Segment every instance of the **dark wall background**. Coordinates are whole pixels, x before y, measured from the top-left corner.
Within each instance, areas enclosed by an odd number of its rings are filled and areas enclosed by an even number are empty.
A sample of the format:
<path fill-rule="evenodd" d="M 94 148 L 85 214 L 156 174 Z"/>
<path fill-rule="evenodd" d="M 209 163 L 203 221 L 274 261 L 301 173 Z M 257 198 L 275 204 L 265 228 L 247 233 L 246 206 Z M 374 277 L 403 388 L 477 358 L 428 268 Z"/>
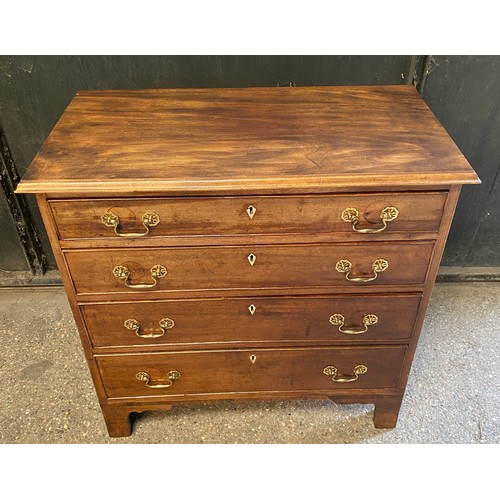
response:
<path fill-rule="evenodd" d="M 420 91 L 424 99 L 474 168 L 483 182 L 481 186 L 464 186 L 457 211 L 445 250 L 443 264 L 465 266 L 500 266 L 500 56 L 433 56 L 428 58 Z"/>
<path fill-rule="evenodd" d="M 22 175 L 65 108 L 78 89 L 271 86 L 284 85 L 327 85 L 416 84 L 425 100 L 484 181 L 481 186 L 465 187 L 445 253 L 443 264 L 463 266 L 500 266 L 500 182 L 498 174 L 500 165 L 500 57 L 496 56 L 84 56 L 0 56 L 0 127 L 3 137 L 3 188 L 0 192 L 0 270 L 12 272 L 29 270 L 35 274 L 56 267 L 33 196 L 27 196 L 25 210 L 15 210 L 13 199 L 19 200 L 19 196 L 11 194 L 17 182 L 16 174 Z M 25 227 L 32 228 L 34 234 L 30 239 L 20 234 Z M 12 168 L 4 168 L 8 162 Z"/>

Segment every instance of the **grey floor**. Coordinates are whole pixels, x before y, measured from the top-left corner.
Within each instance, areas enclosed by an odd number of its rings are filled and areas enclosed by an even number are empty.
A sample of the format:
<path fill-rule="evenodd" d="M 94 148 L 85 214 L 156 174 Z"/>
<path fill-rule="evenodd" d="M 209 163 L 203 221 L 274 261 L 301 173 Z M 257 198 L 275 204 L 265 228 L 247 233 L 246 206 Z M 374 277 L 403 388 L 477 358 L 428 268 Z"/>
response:
<path fill-rule="evenodd" d="M 32 288 L 0 289 L 0 443 L 500 443 L 500 283 L 449 283 L 435 286 L 411 373 L 397 428 L 392 430 L 377 430 L 372 426 L 372 405 L 338 405 L 328 401 L 221 403 L 176 406 L 169 412 L 146 412 L 136 420 L 132 437 L 113 439 L 108 436 L 63 288 Z"/>

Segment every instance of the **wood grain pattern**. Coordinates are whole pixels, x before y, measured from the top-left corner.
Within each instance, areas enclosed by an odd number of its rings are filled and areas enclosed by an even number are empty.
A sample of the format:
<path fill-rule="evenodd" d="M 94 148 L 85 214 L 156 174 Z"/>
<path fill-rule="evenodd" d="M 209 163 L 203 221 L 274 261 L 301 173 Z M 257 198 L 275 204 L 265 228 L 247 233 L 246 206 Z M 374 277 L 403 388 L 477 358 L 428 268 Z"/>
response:
<path fill-rule="evenodd" d="M 406 342 L 411 336 L 420 301 L 420 295 L 394 295 L 376 296 L 364 295 L 355 298 L 342 296 L 298 297 L 249 297 L 183 300 L 121 302 L 98 304 L 81 304 L 81 308 L 94 348 L 101 347 L 136 346 L 142 347 L 167 345 L 169 349 L 182 348 L 220 348 L 222 344 L 230 344 L 235 347 L 241 347 L 251 343 L 262 345 L 272 343 L 311 344 L 316 342 L 354 344 L 380 342 Z M 362 318 L 368 314 L 376 314 L 379 322 L 369 326 L 368 331 L 357 335 L 341 333 L 338 327 L 331 324 L 329 319 L 332 314 L 343 314 L 346 327 L 363 327 Z M 140 338 L 132 330 L 125 328 L 124 324 L 127 319 L 136 319 L 141 325 L 141 334 L 160 333 L 159 322 L 163 318 L 171 318 L 176 325 L 159 338 Z M 251 305 L 255 308 L 252 315 L 249 309 Z"/>
<path fill-rule="evenodd" d="M 101 408 L 106 405 L 106 398 L 98 368 L 94 358 L 90 338 L 80 309 L 77 303 L 75 291 L 67 265 L 66 261 L 59 245 L 56 228 L 51 211 L 45 196 L 42 194 L 36 194 L 37 201 L 49 239 L 62 279 L 72 312 L 78 331 L 83 349 Z M 128 424 L 128 428 L 130 433 L 130 424 Z M 123 430 L 127 426 L 120 428 Z"/>
<path fill-rule="evenodd" d="M 19 190 L 45 192 L 37 197 L 61 271 L 110 436 L 124 436 L 130 433 L 130 412 L 168 408 L 174 403 L 232 399 L 329 398 L 342 403 L 375 403 L 375 427 L 395 426 L 429 298 L 462 183 L 476 183 L 478 178 L 413 89 L 401 87 L 349 87 L 341 88 L 139 91 L 82 93 L 72 103 L 41 150 Z M 401 214 L 382 234 L 356 235 L 348 223 L 339 222 L 342 209 L 352 207 L 359 209 L 362 226 L 377 223 L 381 208 L 396 205 Z M 122 239 L 100 223 L 103 210 L 119 211 L 121 229 L 137 231 L 143 211 L 157 211 L 162 222 L 145 238 Z M 386 259 L 390 266 L 371 283 L 352 283 L 334 268 L 337 260 L 351 260 L 353 276 L 371 276 L 373 260 Z M 359 326 L 364 314 L 376 314 L 380 320 L 361 336 L 345 336 L 328 320 L 332 314 L 343 314 L 347 326 Z M 116 265 L 128 266 L 131 284 L 151 282 L 150 268 L 159 263 L 169 271 L 153 288 L 134 290 L 112 274 Z M 137 319 L 146 332 L 157 328 L 162 317 L 172 318 L 176 324 L 159 339 L 142 339 L 123 326 L 126 319 Z M 353 383 L 336 383 L 323 373 L 325 365 L 335 365 L 341 373 L 350 374 L 356 364 L 365 364 L 369 370 Z M 179 370 L 183 376 L 169 388 L 153 390 L 135 378 L 138 371 L 148 371 L 152 384 L 163 383 L 169 370 Z M 250 203 L 258 210 L 251 220 L 245 211 Z M 246 258 L 252 253 L 257 258 L 252 266 Z"/>
<path fill-rule="evenodd" d="M 333 244 L 311 245 L 262 245 L 234 247 L 209 247 L 137 249 L 75 250 L 65 252 L 66 257 L 77 295 L 107 293 L 123 294 L 136 293 L 146 299 L 150 293 L 197 290 L 211 290 L 219 292 L 226 289 L 246 290 L 268 288 L 327 287 L 338 285 L 360 292 L 373 285 L 424 284 L 433 245 L 432 241 L 406 243 L 394 242 L 365 245 Z M 156 265 L 163 265 L 169 274 L 158 280 L 156 286 L 143 290 L 129 289 L 122 280 L 115 277 L 112 270 L 117 266 L 125 266 L 130 270 L 130 284 L 152 283 L 150 269 Z M 335 264 L 342 259 L 347 259 L 353 264 L 352 276 L 369 277 L 373 275 L 372 264 L 376 259 L 385 259 L 390 266 L 373 281 L 362 283 L 347 281 L 345 273 L 336 271 Z M 255 264 L 251 266 L 247 258 L 251 253 L 256 257 Z"/>
<path fill-rule="evenodd" d="M 363 228 L 381 228 L 380 212 L 386 207 L 392 206 L 400 210 L 397 218 L 389 223 L 384 233 L 363 235 L 364 240 L 382 239 L 388 234 L 432 232 L 438 229 L 446 196 L 445 192 L 428 193 L 389 193 L 318 196 L 278 196 L 183 198 L 125 199 L 52 201 L 51 206 L 61 239 L 91 239 L 110 238 L 115 246 L 129 244 L 129 238 L 117 236 L 112 227 L 105 226 L 101 219 L 104 214 L 111 212 L 120 218 L 119 232 L 146 232 L 142 222 L 142 215 L 153 212 L 159 216 L 160 221 L 146 236 L 131 238 L 138 246 L 145 240 L 151 240 L 162 236 L 179 237 L 192 236 L 289 234 L 354 233 L 350 223 L 341 220 L 344 209 L 352 207 L 358 209 L 360 220 L 358 227 Z M 251 219 L 248 214 L 247 209 L 251 206 L 254 211 Z"/>
<path fill-rule="evenodd" d="M 108 398 L 162 397 L 217 393 L 234 393 L 268 391 L 313 391 L 334 392 L 340 389 L 356 389 L 393 388 L 397 387 L 403 359 L 406 350 L 405 346 L 350 348 L 311 348 L 208 351 L 194 351 L 187 353 L 174 352 L 170 353 L 115 356 L 95 356 Z M 369 370 L 356 381 L 351 383 L 335 383 L 330 376 L 324 375 L 323 370 L 328 365 L 335 365 L 341 374 L 352 374 L 353 367 L 360 364 L 365 365 Z M 181 372 L 181 378 L 165 389 L 152 389 L 136 379 L 137 372 L 146 372 L 150 375 L 152 384 L 165 382 L 166 376 L 172 369 Z M 256 357 L 254 363 L 250 359 L 251 355 Z"/>
<path fill-rule="evenodd" d="M 228 193 L 242 188 L 255 194 L 292 188 L 298 192 L 312 188 L 331 189 L 348 186 L 357 189 L 375 184 L 389 186 L 454 184 L 479 182 L 474 171 L 413 87 L 407 86 L 317 87 L 226 89 L 174 89 L 123 91 L 80 91 L 70 104 L 30 166 L 18 188 L 17 192 L 112 193 L 151 192 L 194 193 L 199 192 Z"/>

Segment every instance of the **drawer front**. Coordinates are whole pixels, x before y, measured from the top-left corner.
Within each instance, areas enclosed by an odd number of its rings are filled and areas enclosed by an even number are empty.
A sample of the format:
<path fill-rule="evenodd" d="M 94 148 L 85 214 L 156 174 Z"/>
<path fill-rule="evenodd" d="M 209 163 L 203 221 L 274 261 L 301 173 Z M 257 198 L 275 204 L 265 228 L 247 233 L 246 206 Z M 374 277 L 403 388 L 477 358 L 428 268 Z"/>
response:
<path fill-rule="evenodd" d="M 173 352 L 147 355 L 95 356 L 108 398 L 156 396 L 162 397 L 203 394 L 281 391 L 331 391 L 351 389 L 380 389 L 397 387 L 406 348 L 405 346 L 389 346 L 391 347 L 349 348 L 260 349 L 253 350 Z M 342 382 L 338 379 L 351 380 Z"/>
<path fill-rule="evenodd" d="M 330 297 L 259 297 L 193 300 L 168 300 L 164 301 L 94 304 L 81 305 L 81 309 L 94 347 L 163 345 L 178 346 L 185 344 L 206 348 L 220 348 L 221 343 L 242 344 L 253 342 L 300 342 L 309 343 L 317 341 L 353 343 L 383 341 L 392 342 L 407 341 L 412 333 L 420 302 L 420 296 L 404 295 L 386 295 L 388 296 Z"/>
<path fill-rule="evenodd" d="M 352 222 L 342 220 L 342 215 L 347 208 L 356 209 L 359 220 L 356 227 L 360 229 L 378 229 L 382 228 L 381 211 L 388 207 L 395 207 L 398 213 L 396 218 L 388 222 L 384 233 L 434 231 L 438 229 L 446 197 L 444 192 L 418 193 L 390 193 L 335 195 L 186 198 L 79 200 L 52 200 L 50 204 L 61 239 L 102 238 L 115 238 L 118 242 L 131 233 L 135 234 L 148 233 L 132 238 L 137 240 L 165 236 L 182 236 L 309 233 L 353 232 Z M 156 214 L 157 218 L 143 219 L 146 214 Z M 143 220 L 149 220 L 145 228 Z"/>
<path fill-rule="evenodd" d="M 271 245 L 253 246 L 134 249 L 78 250 L 65 252 L 77 294 L 130 292 L 167 291 L 312 287 L 341 285 L 359 289 L 367 288 L 372 284 L 390 285 L 407 284 L 423 284 L 433 247 L 431 242 L 416 243 L 395 243 L 296 245 Z M 384 261 L 388 266 L 384 271 L 379 267 Z M 372 281 L 363 282 L 355 281 L 359 279 Z M 351 263 L 351 271 L 346 263 Z"/>

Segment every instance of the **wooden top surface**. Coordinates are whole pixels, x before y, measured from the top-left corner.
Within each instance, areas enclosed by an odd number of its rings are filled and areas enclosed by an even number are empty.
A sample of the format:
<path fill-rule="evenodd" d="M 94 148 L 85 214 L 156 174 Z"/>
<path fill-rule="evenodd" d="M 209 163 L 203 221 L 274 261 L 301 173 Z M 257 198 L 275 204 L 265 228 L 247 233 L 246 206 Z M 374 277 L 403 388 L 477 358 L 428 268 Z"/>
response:
<path fill-rule="evenodd" d="M 227 89 L 172 89 L 125 91 L 81 91 L 75 96 L 28 169 L 17 190 L 22 193 L 48 192 L 53 193 L 124 194 L 156 192 L 188 193 L 275 192 L 291 190 L 308 192 L 379 186 L 433 186 L 479 182 L 477 176 L 457 147 L 413 87 L 400 86 L 329 87 L 286 87 Z"/>

